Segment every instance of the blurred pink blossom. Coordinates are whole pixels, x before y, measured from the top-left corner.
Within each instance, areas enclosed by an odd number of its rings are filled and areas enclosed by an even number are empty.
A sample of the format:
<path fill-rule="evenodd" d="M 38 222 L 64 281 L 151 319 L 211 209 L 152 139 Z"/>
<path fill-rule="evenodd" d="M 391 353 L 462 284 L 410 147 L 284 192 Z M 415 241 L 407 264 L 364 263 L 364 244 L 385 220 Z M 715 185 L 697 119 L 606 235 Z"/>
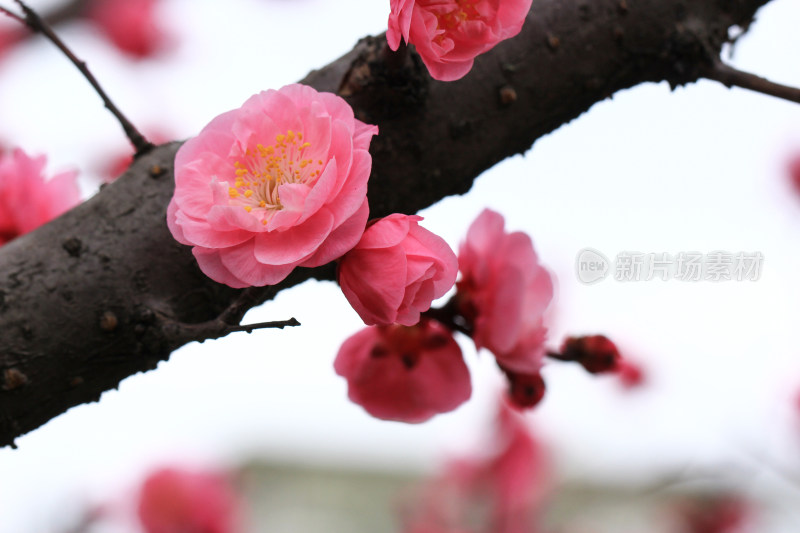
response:
<path fill-rule="evenodd" d="M 398 325 L 368 327 L 348 338 L 341 346 L 334 364 L 335 371 L 348 381 L 348 397 L 376 418 L 415 423 L 422 422 L 437 414 L 454 410 L 471 396 L 471 386 L 469 372 L 464 362 L 461 350 L 449 330 L 437 322 L 424 318 L 417 325 L 409 327 Z"/>
<path fill-rule="evenodd" d="M 717 493 L 686 499 L 676 506 L 676 515 L 682 527 L 680 533 L 736 533 L 743 532 L 751 519 L 754 510 L 752 504 L 740 495 L 732 493 Z"/>
<path fill-rule="evenodd" d="M 48 180 L 43 173 L 47 158 L 43 155 L 32 158 L 18 148 L 0 156 L 0 245 L 31 231 L 51 220 L 80 203 L 80 193 L 75 180 L 77 172 L 72 171 L 62 172 Z"/>
<path fill-rule="evenodd" d="M 544 499 L 550 491 L 550 474 L 545 452 L 540 444 L 533 436 L 524 418 L 505 402 L 501 402 L 496 424 L 487 453 L 478 456 L 452 460 L 440 476 L 428 484 L 420 496 L 418 506 L 407 513 L 405 533 L 430 532 L 454 533 L 464 531 L 490 531 L 494 533 L 526 533 L 537 530 L 538 517 Z"/>
<path fill-rule="evenodd" d="M 152 473 L 144 482 L 140 491 L 138 505 L 138 514 L 145 533 L 234 533 L 237 529 L 239 499 L 227 477 L 221 474 L 166 468 Z"/>
<path fill-rule="evenodd" d="M 275 284 L 282 280 L 297 266 L 315 267 L 336 259 L 355 246 L 363 233 L 368 216 L 366 193 L 372 162 L 367 148 L 378 129 L 354 118 L 352 109 L 341 97 L 296 84 L 255 94 L 239 108 L 216 117 L 194 138 L 187 141 L 178 151 L 175 162 L 176 189 L 167 211 L 168 226 L 176 240 L 191 247 L 202 271 L 216 281 L 237 288 Z"/>
<path fill-rule="evenodd" d="M 513 37 L 519 33 L 531 6 L 532 0 L 390 0 L 391 11 L 388 22 L 387 40 L 391 50 L 397 50 L 402 39 L 409 44 L 413 44 L 434 79 L 445 81 L 457 80 L 467 74 L 472 67 L 475 57 L 489 50 L 503 40 Z"/>
<path fill-rule="evenodd" d="M 422 217 L 393 214 L 369 225 L 357 245 L 340 259 L 338 279 L 345 296 L 367 325 L 388 325 L 394 323 L 411 326 L 419 321 L 420 313 L 429 309 L 433 300 L 442 296 L 454 285 L 458 267 L 457 257 L 444 240 L 418 224 Z"/>
<path fill-rule="evenodd" d="M 460 313 L 471 323 L 473 340 L 478 348 L 486 347 L 494 354 L 499 365 L 505 369 L 518 373 L 535 374 L 541 366 L 547 331 L 542 317 L 553 297 L 553 282 L 549 273 L 539 262 L 530 238 L 522 232 L 505 233 L 503 216 L 486 208 L 470 226 L 465 241 L 460 245 L 458 258 L 461 277 L 457 284 L 457 299 Z"/>
<path fill-rule="evenodd" d="M 121 51 L 136 58 L 148 58 L 167 47 L 168 39 L 158 23 L 156 11 L 160 0 L 92 0 L 87 8 L 87 15 L 90 20 L 105 33 L 109 40 Z"/>
<path fill-rule="evenodd" d="M 800 153 L 789 159 L 787 166 L 787 171 L 790 182 L 796 193 L 800 195 Z"/>

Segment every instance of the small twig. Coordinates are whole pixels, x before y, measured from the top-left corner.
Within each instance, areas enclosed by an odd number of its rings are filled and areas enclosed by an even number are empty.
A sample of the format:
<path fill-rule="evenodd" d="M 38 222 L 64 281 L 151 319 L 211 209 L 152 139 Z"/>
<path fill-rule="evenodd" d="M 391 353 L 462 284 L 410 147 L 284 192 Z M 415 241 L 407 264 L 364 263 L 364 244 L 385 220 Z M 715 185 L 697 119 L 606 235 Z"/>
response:
<path fill-rule="evenodd" d="M 706 78 L 717 81 L 728 87 L 736 86 L 742 88 L 769 95 L 797 103 L 800 103 L 800 89 L 775 83 L 753 74 L 738 70 L 726 64 L 715 60 L 703 74 Z"/>
<path fill-rule="evenodd" d="M 0 7 L 0 13 L 2 13 L 19 22 L 23 24 L 27 24 L 26 23 L 25 19 L 5 8 L 1 6 Z"/>
<path fill-rule="evenodd" d="M 574 358 L 566 356 L 559 352 L 549 350 L 544 354 L 548 357 L 557 360 L 565 362 L 575 362 Z"/>
<path fill-rule="evenodd" d="M 194 340 L 202 343 L 206 340 L 218 339 L 226 336 L 232 333 L 241 332 L 251 333 L 256 330 L 270 328 L 281 329 L 288 327 L 300 326 L 301 324 L 295 317 L 285 320 L 272 321 L 241 325 L 229 324 L 217 319 L 210 320 L 205 322 L 193 324 L 189 324 L 170 321 L 170 323 L 165 326 L 165 330 L 172 336 L 180 337 L 188 342 Z"/>
<path fill-rule="evenodd" d="M 116 117 L 135 149 L 137 157 L 152 149 L 154 145 L 145 138 L 115 105 L 102 88 L 99 83 L 87 67 L 85 62 L 79 59 L 75 55 L 55 33 L 51 27 L 31 8 L 21 0 L 14 0 L 24 12 L 24 19 L 4 8 L 0 8 L 2 12 L 27 25 L 32 31 L 41 33 L 65 54 L 70 61 L 74 64 L 96 91 L 103 101 L 106 108 Z"/>
<path fill-rule="evenodd" d="M 301 325 L 299 321 L 293 317 L 287 320 L 271 321 L 244 325 L 232 326 L 227 327 L 225 334 L 236 332 L 243 331 L 249 334 L 253 331 L 259 329 L 273 328 L 282 329 L 285 327 L 292 327 Z"/>

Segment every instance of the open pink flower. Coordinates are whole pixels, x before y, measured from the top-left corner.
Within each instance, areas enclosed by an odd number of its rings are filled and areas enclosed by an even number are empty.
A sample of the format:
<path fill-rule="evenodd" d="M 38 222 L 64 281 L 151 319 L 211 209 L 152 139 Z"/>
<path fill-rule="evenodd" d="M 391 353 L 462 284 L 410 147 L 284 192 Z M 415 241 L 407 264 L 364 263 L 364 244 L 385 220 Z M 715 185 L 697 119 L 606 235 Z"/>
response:
<path fill-rule="evenodd" d="M 347 339 L 341 346 L 334 364 L 335 371 L 348 381 L 348 397 L 376 418 L 415 423 L 426 421 L 436 414 L 451 411 L 467 400 L 471 394 L 470 376 L 461 352 L 450 331 L 437 322 L 424 318 L 415 326 L 375 326 L 364 329 Z"/>
<path fill-rule="evenodd" d="M 444 240 L 417 224 L 423 217 L 394 214 L 377 221 L 367 228 L 357 245 L 341 258 L 339 269 L 339 282 L 346 297 L 367 325 L 387 325 L 395 323 L 411 326 L 419 321 L 420 313 L 429 309 L 433 300 L 442 296 L 454 285 L 458 267 L 457 257 Z"/>
<path fill-rule="evenodd" d="M 167 39 L 164 33 L 157 23 L 156 9 L 160 0 L 93 0 L 88 7 L 87 16 L 105 33 L 108 38 L 119 50 L 136 58 L 144 58 L 149 57 L 166 47 Z"/>
<path fill-rule="evenodd" d="M 138 514 L 145 533 L 233 533 L 237 530 L 239 499 L 226 476 L 220 474 L 167 468 L 156 471 L 147 478 L 141 487 L 138 505 Z"/>
<path fill-rule="evenodd" d="M 520 32 L 533 0 L 390 0 L 391 11 L 388 22 L 387 41 L 392 50 L 397 50 L 402 39 L 409 44 L 413 44 L 434 79 L 445 81 L 457 80 L 465 75 L 472 67 L 475 57 L 489 50 L 503 40 L 516 36 Z"/>
<path fill-rule="evenodd" d="M 48 180 L 42 173 L 46 163 L 46 157 L 42 155 L 32 158 L 19 148 L 0 156 L 0 245 L 31 231 L 60 215 L 80 202 L 80 193 L 75 180 L 77 172 L 71 171 L 60 173 Z"/>
<path fill-rule="evenodd" d="M 546 330 L 542 316 L 553 298 L 553 282 L 547 270 L 540 265 L 531 240 L 526 234 L 519 232 L 505 233 L 503 216 L 486 208 L 469 228 L 466 239 L 461 245 L 458 258 L 461 278 L 457 283 L 459 312 L 470 322 L 473 329 L 472 337 L 477 347 L 489 349 L 503 368 L 519 373 L 534 374 L 539 370 L 545 349 Z"/>
<path fill-rule="evenodd" d="M 253 95 L 242 107 L 216 117 L 194 138 L 186 142 L 178 151 L 175 162 L 176 189 L 167 213 L 168 226 L 177 241 L 191 246 L 202 271 L 214 280 L 236 288 L 274 284 L 282 280 L 297 266 L 315 267 L 336 259 L 356 245 L 364 230 L 368 216 L 367 183 L 371 169 L 369 142 L 378 129 L 355 119 L 351 107 L 338 96 L 301 85 L 289 85 L 277 91 L 272 90 Z"/>

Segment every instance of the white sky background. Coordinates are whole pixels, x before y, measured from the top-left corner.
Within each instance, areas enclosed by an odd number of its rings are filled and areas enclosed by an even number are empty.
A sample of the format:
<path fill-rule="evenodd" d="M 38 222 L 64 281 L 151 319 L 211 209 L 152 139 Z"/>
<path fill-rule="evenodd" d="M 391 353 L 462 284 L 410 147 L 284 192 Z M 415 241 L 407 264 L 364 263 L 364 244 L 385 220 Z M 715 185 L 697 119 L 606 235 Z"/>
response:
<path fill-rule="evenodd" d="M 542 260 L 558 277 L 558 300 L 552 323 L 552 345 L 557 346 L 565 334 L 606 333 L 646 366 L 650 380 L 646 389 L 624 393 L 613 378 L 591 378 L 578 368 L 553 363 L 545 371 L 548 395 L 531 417 L 566 476 L 601 480 L 644 479 L 689 467 L 689 476 L 715 468 L 756 498 L 769 500 L 784 509 L 768 516 L 760 531 L 800 531 L 800 514 L 787 511 L 789 504 L 800 502 L 800 484 L 787 483 L 768 463 L 800 476 L 800 420 L 792 405 L 800 384 L 796 326 L 800 296 L 798 233 L 800 229 L 800 196 L 793 195 L 783 173 L 787 155 L 800 150 L 800 106 L 706 81 L 671 92 L 666 84 L 642 86 L 619 94 L 537 143 L 527 155 L 509 160 L 483 175 L 468 196 L 451 198 L 424 212 L 425 224 L 456 248 L 470 222 L 487 205 L 505 214 L 509 228 L 530 233 Z M 163 463 L 232 465 L 251 457 L 399 468 L 431 468 L 450 450 L 465 449 L 485 432 L 502 381 L 486 353 L 478 358 L 467 342 L 462 343 L 473 373 L 474 399 L 457 411 L 416 427 L 374 420 L 346 399 L 346 382 L 333 373 L 332 362 L 341 341 L 361 326 L 335 284 L 306 283 L 247 315 L 246 322 L 297 317 L 304 326 L 286 331 L 262 331 L 182 348 L 153 372 L 129 378 L 97 404 L 78 407 L 19 440 L 19 450 L 0 449 L 0 533 L 47 532 L 88 495 L 98 500 L 132 487 L 147 468 Z M 154 127 L 180 139 L 196 134 L 213 116 L 239 105 L 254 92 L 291 83 L 349 50 L 360 36 L 384 31 L 389 2 L 369 0 L 239 0 L 226 2 L 165 0 L 163 17 L 179 46 L 158 60 L 137 63 L 125 60 L 83 25 L 71 25 L 61 32 L 131 119 L 145 131 Z M 126 144 L 123 134 L 85 81 L 49 44 L 36 39 L 0 64 L 0 138 L 33 153 L 48 153 L 50 170 L 78 167 L 86 174 Z M 760 251 L 765 258 L 759 282 L 605 282 L 582 286 L 573 275 L 576 252 L 590 246 L 613 258 L 619 252 Z M 800 4 L 791 0 L 774 0 L 736 48 L 734 65 L 788 84 L 800 85 Z M 36 8 L 54 2 L 30 2 Z"/>

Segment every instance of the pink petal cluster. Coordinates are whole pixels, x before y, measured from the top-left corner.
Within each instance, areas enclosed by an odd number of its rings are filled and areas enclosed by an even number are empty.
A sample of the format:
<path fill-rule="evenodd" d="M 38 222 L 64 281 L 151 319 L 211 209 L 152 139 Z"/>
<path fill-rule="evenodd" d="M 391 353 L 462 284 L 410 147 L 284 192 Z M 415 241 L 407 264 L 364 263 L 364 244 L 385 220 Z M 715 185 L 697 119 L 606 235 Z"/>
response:
<path fill-rule="evenodd" d="M 347 299 L 367 325 L 388 325 L 394 323 L 410 326 L 419 322 L 420 313 L 429 310 L 432 301 L 444 295 L 454 285 L 458 267 L 457 257 L 443 239 L 418 224 L 422 217 L 394 214 L 378 220 L 369 226 L 356 246 L 340 259 L 338 279 L 342 289 Z"/>
<path fill-rule="evenodd" d="M 30 157 L 19 148 L 0 156 L 0 245 L 28 232 L 53 219 L 80 203 L 80 193 L 75 180 L 77 173 L 73 171 L 63 172 L 49 179 L 45 178 L 43 171 L 46 164 L 46 156 Z"/>
<path fill-rule="evenodd" d="M 140 59 L 152 56 L 167 46 L 167 37 L 157 23 L 156 10 L 160 0 L 92 0 L 87 9 L 87 15 L 90 20 L 105 33 L 108 38 L 120 51 Z"/>
<path fill-rule="evenodd" d="M 487 454 L 452 460 L 441 475 L 428 485 L 421 495 L 419 506 L 408 514 L 406 532 L 434 531 L 451 533 L 477 530 L 498 533 L 518 533 L 538 530 L 539 513 L 544 498 L 550 489 L 550 477 L 544 449 L 532 434 L 524 418 L 503 402 Z M 485 512 L 476 513 L 477 508 Z"/>
<path fill-rule="evenodd" d="M 486 52 L 503 40 L 516 36 L 520 32 L 533 0 L 390 0 L 391 10 L 388 23 L 387 40 L 392 50 L 397 50 L 402 39 L 409 44 L 413 44 L 434 79 L 445 81 L 457 80 L 467 74 L 472 67 L 475 57 Z"/>
<path fill-rule="evenodd" d="M 424 422 L 436 414 L 451 411 L 467 400 L 471 394 L 470 376 L 461 352 L 450 331 L 437 322 L 424 318 L 415 326 L 409 327 L 398 325 L 368 327 L 348 338 L 341 346 L 334 364 L 335 371 L 348 381 L 348 397 L 376 418 L 414 423 Z"/>
<path fill-rule="evenodd" d="M 212 279 L 236 288 L 274 284 L 282 280 L 297 266 L 315 267 L 336 259 L 355 246 L 364 231 L 368 215 L 366 192 L 372 163 L 368 147 L 378 128 L 355 119 L 351 107 L 338 96 L 301 85 L 290 85 L 277 90 L 271 90 L 254 95 L 239 108 L 216 117 L 194 138 L 186 142 L 177 153 L 175 163 L 176 190 L 167 211 L 168 226 L 177 241 L 191 246 L 202 271 Z"/>
<path fill-rule="evenodd" d="M 150 475 L 143 484 L 140 491 L 138 505 L 138 515 L 145 533 L 233 533 L 237 530 L 239 499 L 226 476 L 214 473 L 189 471 L 171 468 L 165 468 Z"/>
<path fill-rule="evenodd" d="M 478 348 L 487 348 L 494 354 L 499 365 L 507 370 L 523 374 L 534 374 L 540 369 L 546 335 L 543 316 L 553 297 L 553 282 L 549 273 L 539 262 L 530 238 L 522 232 L 505 233 L 503 216 L 486 208 L 469 228 L 466 239 L 460 247 L 458 259 L 461 278 L 457 283 L 459 310 L 473 328 L 473 340 Z"/>

